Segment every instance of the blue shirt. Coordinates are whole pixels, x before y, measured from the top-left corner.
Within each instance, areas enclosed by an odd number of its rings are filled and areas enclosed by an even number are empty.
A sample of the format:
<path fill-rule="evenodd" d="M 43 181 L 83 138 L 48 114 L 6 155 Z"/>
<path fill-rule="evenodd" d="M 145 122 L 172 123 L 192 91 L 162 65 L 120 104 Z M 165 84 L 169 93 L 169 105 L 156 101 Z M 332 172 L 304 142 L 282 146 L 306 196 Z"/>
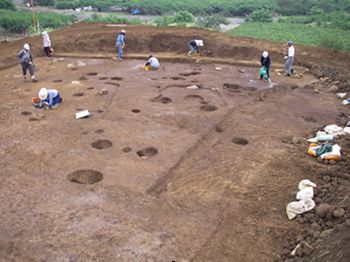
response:
<path fill-rule="evenodd" d="M 44 100 L 40 100 L 39 105 L 40 108 L 42 108 L 45 102 L 50 109 L 53 105 L 53 99 L 60 93 L 57 90 L 53 89 L 48 89 L 47 92 L 48 90 L 48 95 L 46 99 Z"/>
<path fill-rule="evenodd" d="M 120 33 L 117 38 L 116 42 L 116 46 L 120 44 L 123 45 L 124 44 L 124 40 L 125 36 L 123 33 Z"/>

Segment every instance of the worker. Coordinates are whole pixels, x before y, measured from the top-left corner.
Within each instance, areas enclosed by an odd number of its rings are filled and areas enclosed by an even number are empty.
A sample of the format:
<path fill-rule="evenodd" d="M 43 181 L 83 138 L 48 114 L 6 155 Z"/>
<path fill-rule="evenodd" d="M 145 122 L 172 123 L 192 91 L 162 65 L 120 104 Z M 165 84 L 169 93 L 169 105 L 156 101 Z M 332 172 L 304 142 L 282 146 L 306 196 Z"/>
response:
<path fill-rule="evenodd" d="M 62 99 L 58 91 L 54 89 L 41 88 L 39 92 L 39 97 L 40 101 L 38 105 L 39 108 L 43 108 L 45 104 L 46 105 L 46 109 L 56 108 L 62 101 Z"/>
<path fill-rule="evenodd" d="M 26 77 L 27 69 L 29 70 L 31 77 L 32 81 L 34 82 L 36 81 L 35 76 L 35 71 L 34 73 L 35 68 L 33 62 L 32 54 L 30 46 L 28 43 L 25 43 L 23 47 L 17 55 L 18 59 L 19 58 L 22 68 L 23 77 L 23 81 L 26 82 Z"/>
<path fill-rule="evenodd" d="M 121 31 L 118 36 L 116 40 L 116 44 L 118 51 L 118 60 L 121 61 L 122 61 L 123 49 L 125 46 L 125 38 L 126 32 L 125 30 L 121 30 Z"/>
<path fill-rule="evenodd" d="M 295 54 L 295 49 L 294 45 L 292 41 L 288 41 L 286 45 L 287 47 L 287 55 L 285 57 L 286 62 L 285 63 L 286 76 L 290 77 L 294 70 L 293 71 L 293 66 Z"/>
<path fill-rule="evenodd" d="M 200 56 L 199 47 L 204 46 L 203 40 L 192 40 L 188 42 L 188 46 L 190 50 L 188 53 L 188 56 L 190 56 L 195 53 Z"/>
<path fill-rule="evenodd" d="M 44 31 L 42 34 L 43 39 L 43 43 L 44 51 L 47 57 L 50 58 L 52 54 L 53 49 L 51 47 L 51 41 L 48 33 L 46 32 L 48 31 Z"/>
<path fill-rule="evenodd" d="M 148 61 L 145 65 L 144 68 L 147 70 L 157 70 L 160 66 L 160 64 L 157 58 L 152 55 L 150 55 Z"/>
<path fill-rule="evenodd" d="M 261 66 L 263 66 L 264 67 L 266 71 L 266 75 L 265 80 L 269 80 L 270 78 L 270 72 L 271 60 L 268 52 L 266 51 L 265 50 L 262 54 L 260 61 L 261 62 Z M 260 75 L 260 79 L 262 80 L 263 79 Z"/>

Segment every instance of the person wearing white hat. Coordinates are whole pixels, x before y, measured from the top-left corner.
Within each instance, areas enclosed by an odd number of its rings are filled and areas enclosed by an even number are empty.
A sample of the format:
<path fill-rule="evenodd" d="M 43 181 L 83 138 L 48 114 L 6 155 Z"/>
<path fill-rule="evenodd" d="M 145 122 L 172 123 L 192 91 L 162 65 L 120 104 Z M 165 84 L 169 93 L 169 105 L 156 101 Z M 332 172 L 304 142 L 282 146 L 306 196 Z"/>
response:
<path fill-rule="evenodd" d="M 45 104 L 46 105 L 46 109 L 54 108 L 58 106 L 62 101 L 62 99 L 59 93 L 56 89 L 48 89 L 44 87 L 40 89 L 39 93 L 39 97 L 40 101 L 38 105 L 39 108 L 43 108 Z"/>
<path fill-rule="evenodd" d="M 188 46 L 190 50 L 188 53 L 188 56 L 190 56 L 194 54 L 195 52 L 198 56 L 200 54 L 199 50 L 199 46 L 200 47 L 204 46 L 203 40 L 191 40 L 188 42 Z"/>
<path fill-rule="evenodd" d="M 48 31 L 44 31 L 43 33 L 42 31 L 43 43 L 44 51 L 46 55 L 48 58 L 51 57 L 52 53 L 51 42 L 49 35 L 47 32 Z"/>
<path fill-rule="evenodd" d="M 30 46 L 28 43 L 25 43 L 23 47 L 17 55 L 18 58 L 22 67 L 22 71 L 23 77 L 24 82 L 26 82 L 26 78 L 27 70 L 29 70 L 31 77 L 32 81 L 34 82 L 36 81 L 35 78 L 34 68 L 33 59 Z"/>
<path fill-rule="evenodd" d="M 121 61 L 122 61 L 123 49 L 125 46 L 125 38 L 126 32 L 125 30 L 121 30 L 116 40 L 116 46 L 118 50 L 118 60 Z"/>
<path fill-rule="evenodd" d="M 266 80 L 269 80 L 270 78 L 270 74 L 271 60 L 268 52 L 266 51 L 265 50 L 262 54 L 260 61 L 261 62 L 261 66 L 263 66 L 265 68 L 266 72 Z M 259 78 L 262 80 L 262 77 Z"/>
<path fill-rule="evenodd" d="M 288 49 L 287 50 L 287 55 L 285 57 L 286 62 L 285 63 L 286 76 L 291 76 L 291 75 L 293 72 L 293 66 L 295 54 L 295 49 L 294 45 L 292 41 L 288 41 L 286 45 Z"/>

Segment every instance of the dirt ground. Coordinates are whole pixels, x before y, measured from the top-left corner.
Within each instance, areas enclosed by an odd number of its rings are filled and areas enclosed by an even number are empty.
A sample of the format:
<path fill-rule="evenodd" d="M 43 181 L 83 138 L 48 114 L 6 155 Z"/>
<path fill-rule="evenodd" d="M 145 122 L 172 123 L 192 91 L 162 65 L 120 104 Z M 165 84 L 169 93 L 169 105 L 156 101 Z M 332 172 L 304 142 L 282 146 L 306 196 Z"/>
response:
<path fill-rule="evenodd" d="M 326 91 L 330 86 L 337 85 L 340 90 L 349 90 L 350 84 L 347 69 L 350 63 L 350 55 L 327 50 L 298 47 L 297 77 L 288 78 L 275 69 L 281 67 L 282 47 L 276 43 L 229 37 L 223 34 L 194 29 L 165 29 L 136 26 L 127 27 L 126 59 L 120 63 L 112 59 L 115 34 L 120 27 L 81 24 L 51 34 L 56 56 L 50 60 L 42 57 L 38 38 L 0 44 L 0 155 L 1 178 L 0 189 L 0 261 L 290 261 L 348 261 L 350 246 L 350 174 L 350 137 L 343 136 L 335 141 L 342 146 L 343 159 L 334 165 L 326 165 L 307 155 L 307 139 L 327 124 L 346 125 L 350 108 L 341 105 L 335 94 Z M 285 212 L 286 204 L 294 201 L 299 181 L 306 178 L 316 183 L 316 209 L 289 222 Z M 14 55 L 25 41 L 33 44 L 38 83 L 23 83 Z M 64 102 L 54 110 L 35 109 L 30 102 L 42 87 L 59 89 Z M 263 49 L 269 49 L 273 60 L 272 84 L 257 80 L 258 69 L 255 65 Z M 201 59 L 189 59 L 185 57 L 187 40 L 199 37 L 204 38 L 206 45 Z M 156 72 L 140 70 L 140 66 L 149 53 L 159 54 L 162 69 Z M 289 255 L 299 242 L 312 246 L 310 253 L 307 248 L 294 257 Z M 91 112 L 90 118 L 75 120 L 75 113 L 87 109 Z M 69 63 L 77 64 L 77 70 L 67 69 Z"/>

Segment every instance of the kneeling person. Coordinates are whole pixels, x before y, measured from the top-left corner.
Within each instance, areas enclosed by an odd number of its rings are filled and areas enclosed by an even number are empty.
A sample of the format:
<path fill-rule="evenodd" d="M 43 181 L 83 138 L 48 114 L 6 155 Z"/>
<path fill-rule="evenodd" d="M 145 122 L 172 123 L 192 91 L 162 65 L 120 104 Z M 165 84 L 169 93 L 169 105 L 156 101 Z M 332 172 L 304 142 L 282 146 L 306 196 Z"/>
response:
<path fill-rule="evenodd" d="M 40 101 L 38 106 L 40 107 L 38 108 L 43 108 L 44 104 L 46 105 L 46 109 L 54 108 L 58 106 L 61 103 L 62 99 L 58 91 L 54 89 L 51 89 L 41 88 L 39 92 L 39 97 Z"/>
<path fill-rule="evenodd" d="M 145 65 L 145 69 L 148 70 L 155 70 L 159 69 L 160 65 L 160 64 L 157 58 L 152 55 L 150 55 L 149 58 L 148 62 Z"/>

